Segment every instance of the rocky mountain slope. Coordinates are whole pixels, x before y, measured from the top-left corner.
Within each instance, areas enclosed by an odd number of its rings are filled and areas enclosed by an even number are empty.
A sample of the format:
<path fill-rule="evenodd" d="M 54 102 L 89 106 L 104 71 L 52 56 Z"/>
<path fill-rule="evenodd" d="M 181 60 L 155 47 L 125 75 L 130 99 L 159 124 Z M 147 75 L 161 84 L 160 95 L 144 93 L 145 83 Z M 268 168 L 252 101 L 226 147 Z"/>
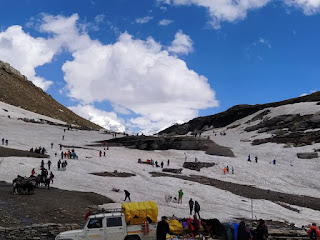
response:
<path fill-rule="evenodd" d="M 240 127 L 237 121 L 251 116 L 245 123 L 240 123 L 243 125 L 244 131 L 249 132 L 257 131 L 258 138 L 252 142 L 252 145 L 257 145 L 269 142 L 291 144 L 294 146 L 302 146 L 320 142 L 320 92 L 315 92 L 315 93 L 305 96 L 278 102 L 264 104 L 250 105 L 238 105 L 231 108 L 224 112 L 209 116 L 196 118 L 182 125 L 174 125 L 160 132 L 159 134 L 180 135 L 192 134 L 204 132 L 209 130 L 227 128 L 225 130 Z M 285 113 L 273 116 L 270 112 L 272 110 L 279 107 L 287 107 L 288 109 Z M 309 104 L 313 104 L 314 111 L 309 114 L 302 114 L 303 109 L 311 108 Z M 267 138 L 259 138 L 259 134 L 264 133 L 272 134 Z M 294 109 L 301 109 L 297 112 L 293 112 Z M 250 126 L 244 125 L 250 123 Z M 306 106 L 302 106 L 305 102 Z"/>
<path fill-rule="evenodd" d="M 81 128 L 86 129 L 100 129 L 101 127 L 77 115 L 73 112 L 56 101 L 49 95 L 41 89 L 37 87 L 23 75 L 20 72 L 13 68 L 7 63 L 0 61 L 0 101 L 19 107 L 26 110 L 57 119 L 65 122 L 69 124 L 77 125 Z"/>

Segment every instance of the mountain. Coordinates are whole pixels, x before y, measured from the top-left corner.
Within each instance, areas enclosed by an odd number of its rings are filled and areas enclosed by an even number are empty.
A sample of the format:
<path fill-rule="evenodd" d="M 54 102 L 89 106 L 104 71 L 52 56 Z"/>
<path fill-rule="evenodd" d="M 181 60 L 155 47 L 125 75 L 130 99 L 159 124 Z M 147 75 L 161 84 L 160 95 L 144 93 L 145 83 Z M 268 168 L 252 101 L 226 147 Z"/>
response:
<path fill-rule="evenodd" d="M 267 138 L 257 139 L 251 144 L 260 144 L 268 142 L 287 143 L 293 143 L 294 145 L 309 144 L 320 141 L 320 131 L 316 131 L 320 126 L 320 93 L 319 91 L 312 94 L 300 97 L 272 103 L 252 105 L 237 105 L 224 112 L 209 116 L 196 118 L 186 123 L 180 125 L 178 124 L 172 126 L 160 132 L 159 134 L 180 135 L 185 135 L 189 133 L 200 133 L 210 129 L 214 131 L 214 129 L 227 127 L 225 130 L 238 127 L 240 124 L 236 124 L 236 121 L 243 119 L 249 116 L 252 118 L 241 124 L 246 132 L 257 131 L 257 134 L 264 133 L 269 133 L 274 134 Z M 273 115 L 271 112 L 282 107 L 283 111 Z M 254 122 L 257 124 L 249 127 L 246 124 Z"/>
<path fill-rule="evenodd" d="M 101 127 L 77 115 L 69 109 L 60 104 L 49 95 L 40 88 L 36 86 L 23 75 L 18 71 L 12 67 L 7 63 L 0 61 L 0 101 L 26 110 L 60 120 L 68 124 L 72 125 L 76 125 L 84 129 L 101 129 Z"/>

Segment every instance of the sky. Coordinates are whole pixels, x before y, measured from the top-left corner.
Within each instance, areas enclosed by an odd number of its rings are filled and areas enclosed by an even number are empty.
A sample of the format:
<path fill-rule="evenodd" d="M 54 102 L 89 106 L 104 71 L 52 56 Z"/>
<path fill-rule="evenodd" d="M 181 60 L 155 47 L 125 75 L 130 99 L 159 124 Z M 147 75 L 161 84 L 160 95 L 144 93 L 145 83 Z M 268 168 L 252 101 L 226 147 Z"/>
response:
<path fill-rule="evenodd" d="M 1 2 L 0 17 L 0 60 L 10 63 L 36 85 L 40 87 L 62 104 L 84 117 L 93 121 L 104 119 L 108 122 L 118 122 L 125 126 L 128 131 L 138 131 L 153 132 L 176 123 L 182 123 L 199 116 L 205 116 L 224 111 L 237 104 L 257 104 L 278 101 L 311 93 L 319 90 L 320 18 L 320 0 L 106 0 L 70 0 L 66 1 L 58 0 L 12 0 Z"/>

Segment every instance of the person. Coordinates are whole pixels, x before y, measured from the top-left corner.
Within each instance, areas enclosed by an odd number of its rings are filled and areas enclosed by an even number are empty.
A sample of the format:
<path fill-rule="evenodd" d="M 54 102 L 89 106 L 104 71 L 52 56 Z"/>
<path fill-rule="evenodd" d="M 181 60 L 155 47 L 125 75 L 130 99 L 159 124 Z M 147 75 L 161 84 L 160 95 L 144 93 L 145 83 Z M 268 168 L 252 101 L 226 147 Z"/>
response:
<path fill-rule="evenodd" d="M 99 151 L 99 157 L 101 157 L 102 153 L 103 152 Z"/>
<path fill-rule="evenodd" d="M 126 201 L 127 197 L 131 203 L 130 194 L 131 193 L 126 190 L 124 190 L 125 194 L 125 198 L 124 201 Z"/>
<path fill-rule="evenodd" d="M 320 232 L 316 224 L 317 223 L 312 223 L 312 225 L 308 231 L 307 233 L 310 239 L 311 240 L 319 240 L 320 238 Z"/>
<path fill-rule="evenodd" d="M 200 218 L 201 218 L 199 213 L 200 211 L 200 206 L 198 202 L 199 201 L 195 201 L 194 210 L 196 215 L 197 214 L 200 220 Z"/>
<path fill-rule="evenodd" d="M 87 220 L 89 216 L 93 214 L 93 213 L 89 207 L 87 212 L 86 213 L 84 217 L 86 221 Z"/>
<path fill-rule="evenodd" d="M 64 134 L 62 137 L 62 140 L 64 140 Z"/>
<path fill-rule="evenodd" d="M 226 168 L 227 167 L 223 168 L 223 173 L 226 174 Z"/>
<path fill-rule="evenodd" d="M 232 174 L 234 174 L 234 169 L 232 165 Z"/>
<path fill-rule="evenodd" d="M 51 143 L 51 150 L 53 147 L 54 143 Z"/>
<path fill-rule="evenodd" d="M 44 168 L 44 160 L 42 160 L 41 163 L 40 168 Z"/>
<path fill-rule="evenodd" d="M 5 142 L 6 145 L 8 145 L 8 139 L 6 139 Z"/>
<path fill-rule="evenodd" d="M 248 161 L 251 162 L 250 153 L 248 156 Z"/>
<path fill-rule="evenodd" d="M 192 215 L 193 208 L 194 204 L 194 202 L 191 197 L 189 201 L 190 215 Z"/>
<path fill-rule="evenodd" d="M 194 217 L 192 223 L 194 229 L 193 234 L 194 232 L 194 236 L 200 235 L 199 234 L 200 228 L 200 224 L 199 219 L 198 219 L 196 214 L 194 214 Z"/>
<path fill-rule="evenodd" d="M 255 156 L 255 162 L 258 163 L 258 158 L 259 157 Z"/>
<path fill-rule="evenodd" d="M 105 158 L 106 156 L 106 152 L 104 150 L 103 155 Z"/>
<path fill-rule="evenodd" d="M 274 158 L 273 162 L 274 166 L 276 164 L 276 160 Z"/>
<path fill-rule="evenodd" d="M 167 161 L 167 166 L 169 166 L 170 162 L 169 158 Z"/>
<path fill-rule="evenodd" d="M 178 192 L 178 203 L 182 204 L 182 198 L 184 193 L 183 192 L 181 188 Z"/>
<path fill-rule="evenodd" d="M 35 174 L 35 169 L 33 168 L 31 172 L 31 176 L 34 176 Z"/>
<path fill-rule="evenodd" d="M 59 161 L 57 163 L 58 170 L 60 170 L 61 162 L 60 158 Z"/>
<path fill-rule="evenodd" d="M 229 168 L 227 164 L 226 171 L 229 172 Z"/>
<path fill-rule="evenodd" d="M 259 219 L 259 223 L 256 229 L 256 237 L 253 239 L 258 240 L 264 240 L 268 238 L 268 229 L 266 225 L 264 220 L 263 219 Z"/>
<path fill-rule="evenodd" d="M 50 170 L 51 165 L 51 161 L 49 159 L 47 163 L 48 165 L 48 170 Z"/>
<path fill-rule="evenodd" d="M 167 218 L 164 216 L 162 217 L 160 223 L 159 221 L 157 225 L 156 232 L 157 240 L 166 240 L 166 236 L 168 232 L 169 234 L 169 225 L 166 221 Z"/>
<path fill-rule="evenodd" d="M 6 139 L 2 138 L 2 145 L 4 145 L 5 140 Z"/>
<path fill-rule="evenodd" d="M 244 221 L 240 221 L 239 225 L 237 229 L 237 240 L 251 240 L 251 234 L 247 227 L 246 226 L 245 222 Z"/>
<path fill-rule="evenodd" d="M 68 164 L 66 159 L 64 162 L 64 172 L 66 169 L 66 167 Z"/>
<path fill-rule="evenodd" d="M 184 153 L 185 157 L 185 163 L 187 160 L 187 155 L 188 154 Z"/>
<path fill-rule="evenodd" d="M 50 175 L 50 180 L 53 185 L 53 181 L 54 175 L 51 170 Z"/>
<path fill-rule="evenodd" d="M 161 164 L 161 168 L 163 168 L 164 164 L 162 160 Z"/>
<path fill-rule="evenodd" d="M 57 157 L 57 152 L 55 152 L 55 157 Z"/>

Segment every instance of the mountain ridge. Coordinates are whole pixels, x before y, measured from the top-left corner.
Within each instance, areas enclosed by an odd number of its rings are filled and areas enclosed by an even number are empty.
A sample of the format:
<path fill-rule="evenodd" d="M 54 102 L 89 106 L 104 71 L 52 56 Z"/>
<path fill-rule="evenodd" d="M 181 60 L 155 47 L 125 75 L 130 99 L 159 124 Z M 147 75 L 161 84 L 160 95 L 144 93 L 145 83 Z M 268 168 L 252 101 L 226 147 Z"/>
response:
<path fill-rule="evenodd" d="M 83 129 L 88 129 L 97 130 L 103 128 L 79 116 L 69 109 L 58 102 L 40 88 L 36 86 L 17 70 L 13 68 L 10 64 L 2 61 L 0 61 L 0 101 L 29 111 L 50 117 L 63 121 L 70 125 L 75 125 Z"/>

